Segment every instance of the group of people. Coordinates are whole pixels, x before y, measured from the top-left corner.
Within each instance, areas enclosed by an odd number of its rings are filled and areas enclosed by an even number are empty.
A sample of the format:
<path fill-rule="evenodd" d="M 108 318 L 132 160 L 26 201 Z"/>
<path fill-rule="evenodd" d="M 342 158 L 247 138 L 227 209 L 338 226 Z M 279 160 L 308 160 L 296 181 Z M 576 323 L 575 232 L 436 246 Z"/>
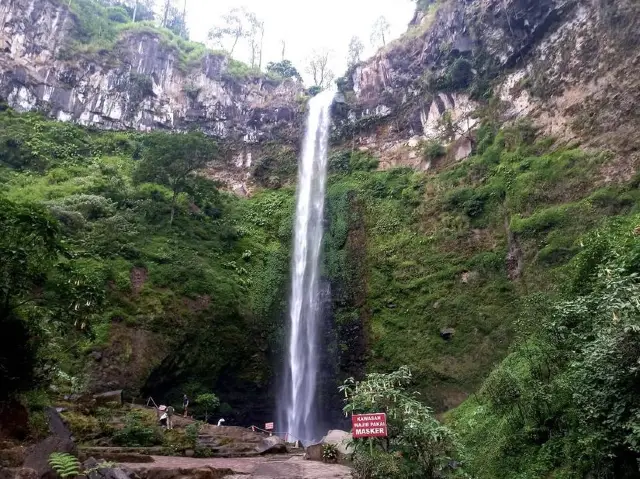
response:
<path fill-rule="evenodd" d="M 173 416 L 176 410 L 171 406 L 160 405 L 157 409 L 160 415 L 159 420 L 160 425 L 165 428 L 169 430 L 173 429 Z M 187 417 L 188 414 L 189 400 L 188 396 L 185 393 L 183 396 L 183 417 Z"/>

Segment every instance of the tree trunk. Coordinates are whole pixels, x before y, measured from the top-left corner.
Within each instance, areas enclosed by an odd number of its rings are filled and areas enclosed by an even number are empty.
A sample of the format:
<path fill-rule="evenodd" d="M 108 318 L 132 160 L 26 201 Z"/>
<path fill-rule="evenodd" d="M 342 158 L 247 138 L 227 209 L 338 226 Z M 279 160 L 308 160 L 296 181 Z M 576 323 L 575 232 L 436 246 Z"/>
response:
<path fill-rule="evenodd" d="M 182 27 L 183 31 L 182 30 L 183 36 L 186 40 L 187 39 L 187 35 L 186 18 L 186 14 L 187 0 L 184 0 L 183 12 L 182 19 L 183 23 Z"/>
<path fill-rule="evenodd" d="M 134 22 L 135 24 L 136 19 L 138 4 L 138 0 L 136 0 L 134 3 L 134 8 L 132 18 L 132 22 Z"/>
<path fill-rule="evenodd" d="M 166 27 L 168 18 L 168 14 L 171 3 L 171 0 L 165 0 L 164 11 L 163 17 L 161 25 L 162 27 Z"/>
<path fill-rule="evenodd" d="M 235 48 L 238 42 L 240 36 L 238 35 L 237 35 L 230 51 L 229 52 L 229 56 L 231 56 L 232 55 Z"/>
<path fill-rule="evenodd" d="M 261 37 L 260 41 L 259 60 L 258 69 L 261 70 L 262 64 L 263 54 L 263 50 L 264 30 L 264 22 L 261 26 Z"/>

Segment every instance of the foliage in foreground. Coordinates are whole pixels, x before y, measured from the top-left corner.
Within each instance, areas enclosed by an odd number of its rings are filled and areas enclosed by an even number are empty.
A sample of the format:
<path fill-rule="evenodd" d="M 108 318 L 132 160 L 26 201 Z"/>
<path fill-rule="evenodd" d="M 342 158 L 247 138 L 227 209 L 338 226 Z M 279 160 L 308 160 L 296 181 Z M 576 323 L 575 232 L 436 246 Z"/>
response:
<path fill-rule="evenodd" d="M 426 479 L 440 477 L 447 473 L 457 473 L 450 466 L 451 457 L 455 452 L 455 440 L 451 431 L 436 420 L 431 409 L 418 400 L 415 394 L 408 391 L 412 378 L 409 368 L 403 367 L 389 374 L 369 373 L 363 381 L 357 381 L 352 378 L 347 379 L 339 389 L 345 396 L 344 414 L 387 413 L 388 438 L 353 439 L 355 476 L 362 479 L 422 478 Z"/>
<path fill-rule="evenodd" d="M 539 296 L 521 318 L 523 341 L 486 380 L 480 392 L 452 413 L 452 425 L 468 447 L 470 471 L 478 478 L 532 479 L 541 477 L 578 478 L 587 476 L 601 478 L 631 478 L 640 475 L 640 402 L 638 393 L 640 349 L 640 240 L 637 235 L 640 215 L 616 220 L 586 238 L 582 250 L 571 263 L 572 277 L 561 300 L 548 302 Z"/>

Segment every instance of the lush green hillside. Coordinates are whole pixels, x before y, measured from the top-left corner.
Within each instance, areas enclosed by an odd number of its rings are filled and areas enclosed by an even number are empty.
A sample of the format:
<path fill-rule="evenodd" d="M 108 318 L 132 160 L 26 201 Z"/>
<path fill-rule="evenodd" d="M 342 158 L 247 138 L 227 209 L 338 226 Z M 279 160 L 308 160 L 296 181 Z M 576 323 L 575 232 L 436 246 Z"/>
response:
<path fill-rule="evenodd" d="M 423 400 L 441 411 L 458 405 L 473 391 L 479 391 L 449 416 L 461 438 L 469 470 L 481 477 L 541 477 L 554 471 L 608 470 L 607 453 L 635 458 L 635 404 L 629 396 L 635 366 L 620 359 L 635 328 L 635 278 L 628 275 L 636 269 L 637 182 L 605 186 L 597 178 L 609 155 L 554 145 L 553 140 L 541 139 L 524 123 L 500 131 L 487 123 L 478 133 L 476 155 L 437 174 L 407 170 L 375 171 L 376 159 L 367 153 L 333 150 L 330 160 L 324 268 L 333 295 L 327 366 L 337 377 L 326 378 L 330 385 L 345 376 L 409 365 Z M 151 393 L 176 401 L 180 393 L 214 391 L 238 421 L 261 420 L 273 411 L 275 369 L 283 344 L 294 189 L 261 190 L 248 200 L 234 197 L 199 175 L 187 175 L 179 188 L 159 159 L 168 144 L 178 159 L 186 135 L 97 132 L 5 109 L 0 115 L 0 177 L 3 187 L 3 274 L 5 288 L 7 344 L 28 344 L 34 355 L 33 382 L 14 383 L 14 390 L 52 383 L 60 392 L 87 387 L 103 378 L 88 352 L 117 350 L 122 377 L 134 370 L 139 382 L 129 385 L 132 394 Z M 214 162 L 221 146 L 200 138 Z M 41 238 L 45 230 L 47 240 L 23 245 L 22 237 Z M 161 351 L 147 362 L 137 360 L 155 348 Z M 450 340 L 440 337 L 442 328 L 454 328 Z M 137 340 L 140 330 L 153 339 Z M 267 155 L 278 163 L 273 147 Z"/>
<path fill-rule="evenodd" d="M 281 324 L 279 318 L 285 295 L 293 191 L 260 194 L 248 202 L 219 191 L 213 182 L 191 175 L 177 198 L 177 209 L 173 225 L 169 224 L 173 197 L 169 182 L 147 183 L 133 174 L 141 171 L 149 148 L 149 137 L 130 133 L 98 133 L 67 124 L 48 121 L 34 114 L 18 115 L 9 110 L 0 113 L 2 127 L 0 156 L 3 198 L 11 203 L 40 205 L 58 222 L 56 238 L 62 250 L 57 260 L 34 281 L 32 291 L 21 292 L 11 300 L 20 316 L 31 317 L 37 310 L 38 320 L 31 324 L 45 338 L 40 355 L 56 361 L 60 370 L 86 385 L 86 352 L 111 347 L 109 329 L 127 327 L 131 334 L 122 334 L 126 343 L 121 361 L 113 361 L 122 378 L 129 376 L 128 358 L 140 365 L 138 385 L 142 386 L 157 363 L 134 360 L 146 354 L 130 337 L 135 329 L 149 331 L 165 351 L 157 357 L 168 356 L 169 363 L 161 379 L 147 384 L 150 391 L 171 395 L 171 389 L 179 387 L 174 398 L 185 388 L 193 393 L 214 390 L 243 413 L 250 410 L 259 417 L 271 408 L 268 401 L 252 399 L 251 390 L 267 395 L 270 382 L 272 353 L 280 347 Z M 182 141 L 179 135 L 163 135 L 171 141 Z M 17 236 L 7 248 L 20 245 Z"/>

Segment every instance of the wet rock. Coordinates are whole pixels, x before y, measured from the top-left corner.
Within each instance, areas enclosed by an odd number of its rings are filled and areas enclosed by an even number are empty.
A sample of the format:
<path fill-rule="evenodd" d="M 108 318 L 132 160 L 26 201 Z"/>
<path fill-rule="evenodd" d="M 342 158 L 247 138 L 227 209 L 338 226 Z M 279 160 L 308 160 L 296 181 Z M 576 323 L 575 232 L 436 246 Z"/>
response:
<path fill-rule="evenodd" d="M 264 438 L 262 442 L 256 447 L 256 451 L 261 454 L 283 453 L 287 452 L 286 444 L 283 439 L 277 436 L 270 436 L 265 438 Z"/>
<path fill-rule="evenodd" d="M 102 352 L 98 351 L 94 351 L 90 353 L 90 356 L 96 361 L 101 361 L 103 356 Z"/>
<path fill-rule="evenodd" d="M 48 462 L 50 454 L 54 452 L 58 452 L 76 454 L 76 447 L 71 437 L 71 433 L 64 423 L 58 412 L 53 408 L 48 408 L 46 414 L 51 435 L 43 440 L 27 448 L 25 452 L 25 459 L 23 465 L 26 468 L 34 470 L 38 478 L 43 479 L 54 479 L 57 477 Z"/>

